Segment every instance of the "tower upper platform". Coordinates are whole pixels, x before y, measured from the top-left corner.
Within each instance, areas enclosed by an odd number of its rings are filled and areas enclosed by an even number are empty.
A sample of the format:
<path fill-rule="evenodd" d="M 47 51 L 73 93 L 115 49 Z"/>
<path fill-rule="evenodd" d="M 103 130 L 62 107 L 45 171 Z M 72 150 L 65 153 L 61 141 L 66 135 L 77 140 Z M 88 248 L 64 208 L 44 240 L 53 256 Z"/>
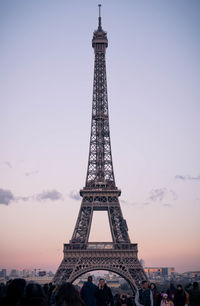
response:
<path fill-rule="evenodd" d="M 101 5 L 99 5 L 99 12 L 98 25 L 98 29 L 95 31 L 94 32 L 92 42 L 92 47 L 94 48 L 95 52 L 102 51 L 100 52 L 104 51 L 105 53 L 105 48 L 106 48 L 108 47 L 108 43 L 107 34 L 102 28 L 101 21 Z M 103 47 L 104 47 L 104 48 L 100 48 Z"/>

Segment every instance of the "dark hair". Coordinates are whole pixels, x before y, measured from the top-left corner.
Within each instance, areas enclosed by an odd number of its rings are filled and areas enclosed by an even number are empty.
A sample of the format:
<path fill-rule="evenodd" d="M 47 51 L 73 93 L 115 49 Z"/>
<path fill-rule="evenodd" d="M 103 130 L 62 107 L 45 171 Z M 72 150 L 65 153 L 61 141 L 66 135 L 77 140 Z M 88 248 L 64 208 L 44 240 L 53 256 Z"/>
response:
<path fill-rule="evenodd" d="M 47 306 L 47 295 L 45 295 L 45 292 L 41 285 L 40 285 L 36 283 L 30 283 L 25 287 L 24 297 L 19 305 L 34 306 L 34 305 L 43 306 Z"/>
<path fill-rule="evenodd" d="M 26 281 L 23 279 L 17 278 L 19 279 L 15 279 L 8 282 L 8 284 L 6 292 L 6 298 L 8 302 L 8 304 L 10 303 L 12 305 L 16 304 L 22 297 L 24 292 L 25 284 L 26 286 Z"/>
<path fill-rule="evenodd" d="M 193 286 L 194 288 L 198 288 L 198 282 L 193 282 Z"/>
<path fill-rule="evenodd" d="M 26 286 L 25 291 L 25 297 L 28 298 L 37 298 L 41 297 L 42 298 L 46 298 L 45 292 L 44 291 L 40 284 L 34 283 L 30 283 Z"/>
<path fill-rule="evenodd" d="M 149 282 L 146 281 L 148 280 L 143 280 L 141 283 L 142 285 Z"/>
<path fill-rule="evenodd" d="M 91 282 L 92 282 L 92 276 L 88 276 L 88 281 Z"/>
<path fill-rule="evenodd" d="M 55 306 L 62 306 L 64 302 L 69 306 L 80 306 L 84 305 L 84 304 L 80 297 L 78 292 L 72 284 L 64 282 L 59 286 L 57 287 L 55 295 Z"/>
<path fill-rule="evenodd" d="M 180 287 L 182 290 L 183 288 L 183 287 L 180 283 L 179 285 L 178 283 L 177 288 Z"/>
<path fill-rule="evenodd" d="M 154 283 L 150 283 L 150 289 L 152 284 L 153 285 L 155 290 L 156 288 L 156 284 Z"/>

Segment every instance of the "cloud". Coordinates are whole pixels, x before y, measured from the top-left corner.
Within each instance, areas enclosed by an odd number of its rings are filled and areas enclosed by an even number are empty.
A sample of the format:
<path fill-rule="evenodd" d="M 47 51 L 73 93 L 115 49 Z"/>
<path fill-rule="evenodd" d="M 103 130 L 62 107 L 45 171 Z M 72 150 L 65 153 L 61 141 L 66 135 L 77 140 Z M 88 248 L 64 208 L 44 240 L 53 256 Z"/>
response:
<path fill-rule="evenodd" d="M 164 201 L 176 201 L 178 198 L 178 196 L 174 190 L 169 190 L 166 188 L 159 188 L 155 189 L 152 189 L 150 192 L 149 200 L 154 202 L 158 202 L 162 203 Z M 168 204 L 166 205 L 170 205 L 172 204 Z M 165 205 L 164 203 L 163 205 Z"/>
<path fill-rule="evenodd" d="M 63 195 L 59 192 L 55 190 L 44 191 L 38 194 L 30 196 L 16 196 L 9 190 L 1 189 L 0 187 L 0 204 L 7 205 L 8 205 L 12 202 L 10 201 L 17 201 L 15 202 L 21 201 L 28 202 L 26 201 L 32 200 L 41 201 L 46 200 L 50 200 L 54 201 L 59 200 L 63 200 Z"/>
<path fill-rule="evenodd" d="M 181 175 L 177 175 L 176 174 L 175 179 L 186 180 L 196 181 L 200 180 L 200 175 L 196 176 L 184 175 L 186 176 Z"/>
<path fill-rule="evenodd" d="M 25 201 L 26 202 L 33 198 L 33 196 L 27 197 L 29 196 L 18 196 L 20 197 L 15 197 L 15 200 L 18 201 Z"/>
<path fill-rule="evenodd" d="M 146 206 L 150 204 L 149 202 L 130 202 L 122 199 L 118 201 L 121 202 L 119 203 L 129 206 L 137 206 L 142 207 Z"/>
<path fill-rule="evenodd" d="M 170 195 L 171 193 L 172 199 L 172 200 L 176 201 L 178 198 L 178 196 L 174 190 L 169 190 Z"/>
<path fill-rule="evenodd" d="M 152 201 L 162 201 L 166 195 L 167 193 L 167 192 L 166 188 L 160 188 L 158 189 L 154 189 L 150 191 L 150 194 L 149 199 Z"/>
<path fill-rule="evenodd" d="M 175 176 L 176 179 L 185 180 L 186 178 L 186 176 L 178 175 Z"/>
<path fill-rule="evenodd" d="M 25 172 L 26 177 L 27 176 L 30 176 L 36 174 L 40 173 L 39 172 L 38 169 L 37 171 Z"/>
<path fill-rule="evenodd" d="M 81 198 L 79 192 L 77 192 L 71 191 L 69 195 L 70 198 L 77 201 L 80 201 Z"/>
<path fill-rule="evenodd" d="M 12 166 L 10 162 L 9 161 L 5 161 L 4 164 L 11 169 L 12 169 Z"/>
<path fill-rule="evenodd" d="M 135 202 L 131 202 L 121 199 L 119 200 L 121 204 L 124 204 L 130 206 L 134 206 L 138 204 Z"/>
<path fill-rule="evenodd" d="M 172 205 L 167 203 L 162 205 L 165 207 L 170 207 L 168 208 L 172 207 Z"/>
<path fill-rule="evenodd" d="M 61 193 L 55 190 L 51 190 L 47 191 L 44 191 L 41 193 L 35 196 L 37 197 L 35 197 L 38 201 L 49 200 L 55 201 L 58 200 L 63 200 L 63 197 Z"/>
<path fill-rule="evenodd" d="M 9 205 L 11 201 L 15 200 L 15 198 L 13 194 L 10 190 L 0 189 L 0 204 L 7 205 Z"/>

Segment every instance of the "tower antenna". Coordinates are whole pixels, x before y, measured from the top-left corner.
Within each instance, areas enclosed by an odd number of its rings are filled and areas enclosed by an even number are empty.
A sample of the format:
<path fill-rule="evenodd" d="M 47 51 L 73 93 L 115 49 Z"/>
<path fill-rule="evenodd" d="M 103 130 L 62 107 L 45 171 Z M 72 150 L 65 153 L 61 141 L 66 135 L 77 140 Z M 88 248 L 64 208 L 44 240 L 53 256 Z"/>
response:
<path fill-rule="evenodd" d="M 98 22 L 99 20 L 98 26 L 98 30 L 102 30 L 101 21 L 101 4 L 97 5 L 99 6 L 99 15 Z"/>

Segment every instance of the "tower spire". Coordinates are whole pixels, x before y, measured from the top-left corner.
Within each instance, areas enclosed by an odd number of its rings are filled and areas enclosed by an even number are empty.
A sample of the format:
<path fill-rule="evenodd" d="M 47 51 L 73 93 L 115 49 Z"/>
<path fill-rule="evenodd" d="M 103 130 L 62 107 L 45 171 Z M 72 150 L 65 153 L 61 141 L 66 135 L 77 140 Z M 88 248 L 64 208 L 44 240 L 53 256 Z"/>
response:
<path fill-rule="evenodd" d="M 64 257 L 54 277 L 54 283 L 60 283 L 64 281 L 72 282 L 85 273 L 96 270 L 104 270 L 111 271 L 123 277 L 128 281 L 133 291 L 136 292 L 137 288 L 142 280 L 147 279 L 144 271 L 137 257 L 137 244 L 132 244 L 128 234 L 128 228 L 120 207 L 119 198 L 121 191 L 116 187 L 115 183 L 112 159 L 109 123 L 106 71 L 106 61 L 105 56 L 108 43 L 107 34 L 101 27 L 101 5 L 99 5 L 99 22 L 98 29 L 93 33 L 92 45 L 95 54 L 92 111 L 90 142 L 87 176 L 86 177 L 86 186 L 79 191 L 82 198 L 80 210 L 72 237 L 69 243 L 64 245 Z M 112 238 L 112 242 L 89 242 L 89 238 L 93 215 L 94 211 L 107 211 Z"/>
<path fill-rule="evenodd" d="M 98 30 L 101 31 L 102 30 L 101 21 L 101 4 L 97 5 L 99 6 L 99 12 L 98 25 Z"/>

